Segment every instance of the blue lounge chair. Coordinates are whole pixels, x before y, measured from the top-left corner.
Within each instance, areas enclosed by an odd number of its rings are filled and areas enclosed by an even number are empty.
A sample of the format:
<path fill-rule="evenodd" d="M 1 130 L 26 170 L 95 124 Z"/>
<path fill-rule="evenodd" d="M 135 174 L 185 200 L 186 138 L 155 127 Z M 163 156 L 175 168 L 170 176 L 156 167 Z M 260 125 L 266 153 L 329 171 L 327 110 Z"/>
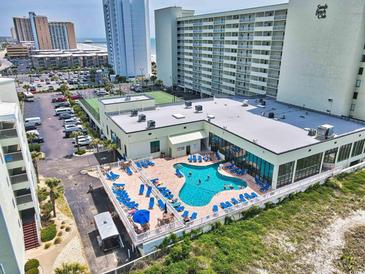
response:
<path fill-rule="evenodd" d="M 112 172 L 111 170 L 109 173 L 113 178 L 117 179 L 121 176 L 117 174 Z"/>
<path fill-rule="evenodd" d="M 244 196 L 247 200 L 251 200 L 251 196 L 247 193 L 245 193 Z"/>
<path fill-rule="evenodd" d="M 188 211 L 184 211 L 184 213 L 182 215 L 183 218 L 187 218 L 189 214 L 189 212 Z"/>
<path fill-rule="evenodd" d="M 192 157 L 193 161 L 193 162 L 197 162 L 197 158 L 196 155 L 193 155 L 193 159 Z"/>
<path fill-rule="evenodd" d="M 158 178 L 154 178 L 150 180 L 152 183 L 156 183 L 159 179 Z"/>
<path fill-rule="evenodd" d="M 198 162 L 202 162 L 202 156 L 200 155 L 198 155 Z"/>
<path fill-rule="evenodd" d="M 222 209 L 225 209 L 226 208 L 226 204 L 223 202 L 221 202 L 220 205 Z"/>
<path fill-rule="evenodd" d="M 191 164 L 192 160 L 192 155 L 189 155 L 188 158 L 188 160 Z"/>
<path fill-rule="evenodd" d="M 161 210 L 164 210 L 165 206 L 165 204 L 160 198 L 158 201 L 158 205 Z"/>
<path fill-rule="evenodd" d="M 254 191 L 253 193 L 252 191 L 251 196 L 252 199 L 258 197 L 258 196 Z"/>
<path fill-rule="evenodd" d="M 228 208 L 233 206 L 228 200 L 226 203 L 226 207 Z"/>
<path fill-rule="evenodd" d="M 151 166 L 155 166 L 155 163 L 153 161 L 149 160 L 148 161 L 148 165 Z"/>
<path fill-rule="evenodd" d="M 133 173 L 130 167 L 126 167 L 125 170 L 128 175 L 132 175 Z"/>
<path fill-rule="evenodd" d="M 113 186 L 116 187 L 124 187 L 125 185 L 126 184 L 118 183 L 113 183 Z"/>
<path fill-rule="evenodd" d="M 150 196 L 152 192 L 152 187 L 150 186 L 148 186 L 148 188 L 146 192 L 146 197 L 150 197 Z"/>
<path fill-rule="evenodd" d="M 235 205 L 236 205 L 240 202 L 235 198 L 231 198 L 231 202 Z"/>
<path fill-rule="evenodd" d="M 153 209 L 154 205 L 154 197 L 151 197 L 149 201 L 149 209 Z"/>
<path fill-rule="evenodd" d="M 178 178 L 179 176 L 179 178 L 183 177 L 183 175 L 179 169 L 176 169 L 176 173 L 175 173 Z"/>
<path fill-rule="evenodd" d="M 240 194 L 239 196 L 239 200 L 244 203 L 247 202 L 243 195 L 244 194 Z"/>
<path fill-rule="evenodd" d="M 190 218 L 191 220 L 195 220 L 197 217 L 197 213 L 195 212 L 193 212 Z"/>
<path fill-rule="evenodd" d="M 208 161 L 208 159 L 207 155 L 204 155 L 203 159 L 204 161 Z"/>
<path fill-rule="evenodd" d="M 143 169 L 142 168 L 142 166 L 140 162 L 136 162 L 136 165 L 139 170 Z"/>
<path fill-rule="evenodd" d="M 144 184 L 141 184 L 140 187 L 139 191 L 139 195 L 143 195 L 145 185 L 144 187 Z"/>
<path fill-rule="evenodd" d="M 214 213 L 217 213 L 219 209 L 217 205 L 213 205 L 212 210 Z"/>
<path fill-rule="evenodd" d="M 141 164 L 144 168 L 148 168 L 149 165 L 148 164 L 146 161 L 142 161 Z"/>
<path fill-rule="evenodd" d="M 181 212 L 186 208 L 184 206 L 180 206 L 177 208 L 175 209 L 179 212 Z"/>
<path fill-rule="evenodd" d="M 182 202 L 176 202 L 171 205 L 176 208 L 180 207 L 181 203 Z"/>

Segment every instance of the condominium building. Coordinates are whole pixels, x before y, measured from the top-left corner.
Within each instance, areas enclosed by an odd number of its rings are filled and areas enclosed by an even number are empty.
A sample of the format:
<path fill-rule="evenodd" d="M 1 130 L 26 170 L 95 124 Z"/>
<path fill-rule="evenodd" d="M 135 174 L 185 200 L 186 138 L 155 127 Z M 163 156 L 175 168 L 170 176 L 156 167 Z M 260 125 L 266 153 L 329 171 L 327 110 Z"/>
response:
<path fill-rule="evenodd" d="M 233 94 L 251 95 L 255 94 L 276 96 L 277 92 L 282 51 L 285 32 L 287 9 L 287 4 L 201 15 L 193 15 L 193 11 L 185 12 L 180 8 L 173 7 L 155 11 L 156 23 L 157 66 L 158 76 L 166 85 L 176 85 L 184 89 L 211 95 L 221 93 L 235 95 Z M 177 61 L 168 67 L 168 71 L 164 68 L 166 63 L 170 63 L 171 56 L 177 56 Z M 170 40 L 165 39 L 171 34 Z"/>
<path fill-rule="evenodd" d="M 29 47 L 25 45 L 20 44 L 16 44 L 14 45 L 9 45 L 6 49 L 8 58 L 25 58 L 29 57 Z"/>
<path fill-rule="evenodd" d="M 29 12 L 29 17 L 31 25 L 34 40 L 36 49 L 52 49 L 52 45 L 49 28 L 48 22 L 48 18 L 45 16 L 41 16 L 37 15 L 33 12 Z"/>
<path fill-rule="evenodd" d="M 104 17 L 108 51 L 110 64 L 113 66 L 116 74 L 127 77 L 135 77 L 140 76 L 149 77 L 151 72 L 150 51 L 149 18 L 149 11 L 148 0 L 103 0 Z"/>
<path fill-rule="evenodd" d="M 52 43 L 52 48 L 55 49 L 77 49 L 76 40 L 74 26 L 74 24 L 70 22 L 50 22 L 49 25 L 50 34 Z"/>
<path fill-rule="evenodd" d="M 33 34 L 31 26 L 30 19 L 26 17 L 13 17 L 14 31 L 15 29 L 16 38 L 19 43 L 23 41 L 34 41 Z"/>
<path fill-rule="evenodd" d="M 0 240 L 1 244 L 0 253 L 0 273 L 24 273 L 25 250 L 35 247 L 39 245 L 39 229 L 40 225 L 39 212 L 36 190 L 36 177 L 29 150 L 21 112 L 18 101 L 14 80 L 10 79 L 0 78 L 0 183 Z"/>

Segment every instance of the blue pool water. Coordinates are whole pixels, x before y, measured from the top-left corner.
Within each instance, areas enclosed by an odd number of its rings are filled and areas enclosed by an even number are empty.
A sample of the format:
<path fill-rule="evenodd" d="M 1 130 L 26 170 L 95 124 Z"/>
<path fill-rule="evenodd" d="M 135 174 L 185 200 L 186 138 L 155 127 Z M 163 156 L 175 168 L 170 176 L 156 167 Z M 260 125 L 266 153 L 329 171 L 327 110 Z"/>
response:
<path fill-rule="evenodd" d="M 224 185 L 229 185 L 233 186 L 233 189 L 238 189 L 247 187 L 247 183 L 241 179 L 225 176 L 219 173 L 217 169 L 218 169 L 219 163 L 206 166 L 196 166 L 183 163 L 175 164 L 173 168 L 177 168 L 185 175 L 185 181 L 184 185 L 180 191 L 179 196 L 182 201 L 187 204 L 193 206 L 202 206 L 206 205 L 210 202 L 214 195 L 224 190 L 225 192 Z M 199 185 L 199 178 L 202 181 Z M 206 179 L 209 174 L 210 178 Z M 189 172 L 191 172 L 191 176 L 190 177 Z"/>

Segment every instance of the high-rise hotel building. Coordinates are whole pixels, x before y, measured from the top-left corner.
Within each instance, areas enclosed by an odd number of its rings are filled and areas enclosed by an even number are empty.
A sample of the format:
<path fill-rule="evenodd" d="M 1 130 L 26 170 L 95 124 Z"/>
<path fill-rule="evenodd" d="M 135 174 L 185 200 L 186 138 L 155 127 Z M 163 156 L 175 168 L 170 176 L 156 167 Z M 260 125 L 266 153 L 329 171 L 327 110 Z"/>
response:
<path fill-rule="evenodd" d="M 211 95 L 221 93 L 235 95 L 265 94 L 276 97 L 277 92 L 287 13 L 287 4 L 201 15 L 194 15 L 193 10 L 188 14 L 178 7 L 172 7 L 155 11 L 156 23 L 157 64 L 158 77 L 167 85 L 176 85 L 187 90 L 191 90 Z M 166 67 L 166 63 L 170 62 L 170 54 L 176 57 L 176 64 Z M 160 47 L 164 48 L 161 52 Z"/>
<path fill-rule="evenodd" d="M 234 95 L 263 95 L 275 97 L 278 101 L 343 117 L 365 120 L 365 83 L 364 74 L 365 52 L 365 1 L 359 0 L 304 0 L 289 0 L 288 4 L 283 4 L 195 16 L 193 11 L 187 12 L 178 7 L 171 7 L 155 11 L 157 64 L 158 77 L 168 86 L 175 85 L 187 91 L 193 91 L 211 95 L 219 94 Z"/>
<path fill-rule="evenodd" d="M 1 245 L 0 250 L 0 273 L 24 273 L 25 254 L 25 250 L 39 246 L 39 241 L 40 219 L 36 189 L 37 181 L 31 155 L 29 150 L 21 112 L 17 96 L 14 80 L 10 79 L 0 78 L 0 241 Z"/>

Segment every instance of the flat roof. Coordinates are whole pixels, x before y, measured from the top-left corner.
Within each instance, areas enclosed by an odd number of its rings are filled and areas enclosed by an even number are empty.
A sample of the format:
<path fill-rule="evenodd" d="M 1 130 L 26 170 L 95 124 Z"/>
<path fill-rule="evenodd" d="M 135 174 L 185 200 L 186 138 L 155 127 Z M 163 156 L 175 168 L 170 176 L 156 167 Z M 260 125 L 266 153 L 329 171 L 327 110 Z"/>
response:
<path fill-rule="evenodd" d="M 147 100 L 152 100 L 152 98 L 148 96 L 144 95 L 137 95 L 135 96 L 126 97 L 126 96 L 121 97 L 117 97 L 105 99 L 100 99 L 100 102 L 105 105 L 115 104 L 122 103 L 138 101 Z M 128 98 L 130 99 L 127 99 Z"/>
<path fill-rule="evenodd" d="M 1 116 L 14 115 L 16 112 L 16 103 L 2 102 L 0 99 L 0 119 L 1 121 Z"/>
<path fill-rule="evenodd" d="M 207 115 L 214 115 L 215 119 L 211 119 L 210 123 L 226 130 L 277 154 L 309 145 L 322 142 L 308 135 L 308 131 L 304 128 L 316 128 L 321 125 L 326 124 L 334 125 L 334 132 L 337 136 L 365 129 L 364 124 L 358 122 L 342 119 L 336 116 L 332 116 L 327 114 L 307 110 L 275 101 L 271 99 L 265 99 L 266 103 L 265 107 L 261 106 L 255 99 L 248 100 L 248 106 L 242 106 L 242 98 L 235 98 L 216 98 L 212 100 L 193 101 L 193 108 L 185 108 L 184 103 L 157 107 L 156 109 L 140 112 L 146 115 L 146 120 L 154 120 L 156 124 L 156 128 L 166 127 L 175 125 L 208 120 Z M 128 112 L 117 115 L 111 115 L 110 117 L 125 133 L 131 133 L 146 130 L 146 122 L 137 122 L 137 117 L 130 117 Z M 203 112 L 195 112 L 195 105 L 203 105 Z M 271 119 L 267 117 L 269 112 L 274 112 L 277 119 Z M 186 118 L 178 119 L 174 118 L 172 114 L 182 114 Z M 261 115 L 265 112 L 265 116 Z M 171 135 L 175 134 L 171 131 Z"/>
<path fill-rule="evenodd" d="M 119 233 L 113 221 L 111 214 L 108 212 L 104 212 L 94 216 L 95 223 L 100 235 L 101 239 L 103 240 L 107 239 L 111 237 L 119 236 Z"/>

